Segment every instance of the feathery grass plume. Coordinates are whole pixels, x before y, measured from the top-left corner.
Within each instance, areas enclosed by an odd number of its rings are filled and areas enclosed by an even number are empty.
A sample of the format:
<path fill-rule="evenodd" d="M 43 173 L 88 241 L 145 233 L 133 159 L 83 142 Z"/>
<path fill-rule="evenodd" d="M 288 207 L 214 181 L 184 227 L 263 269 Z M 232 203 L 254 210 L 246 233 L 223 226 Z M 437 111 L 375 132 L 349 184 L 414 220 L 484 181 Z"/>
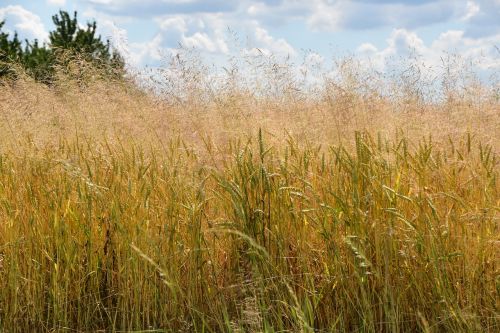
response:
<path fill-rule="evenodd" d="M 55 83 L 50 87 L 21 76 L 12 84 L 0 84 L 0 332 L 50 331 L 245 332 L 495 332 L 500 329 L 499 302 L 499 236 L 500 196 L 498 158 L 500 124 L 498 95 L 487 85 L 453 86 L 459 70 L 444 78 L 445 95 L 420 80 L 417 72 L 380 78 L 374 71 L 365 72 L 353 57 L 339 62 L 335 72 L 328 69 L 312 84 L 295 78 L 293 64 L 261 53 L 245 54 L 257 68 L 241 69 L 238 58 L 223 75 L 193 59 L 176 58 L 156 88 L 158 96 L 127 81 L 114 80 L 77 58 L 68 68 L 58 67 Z"/>

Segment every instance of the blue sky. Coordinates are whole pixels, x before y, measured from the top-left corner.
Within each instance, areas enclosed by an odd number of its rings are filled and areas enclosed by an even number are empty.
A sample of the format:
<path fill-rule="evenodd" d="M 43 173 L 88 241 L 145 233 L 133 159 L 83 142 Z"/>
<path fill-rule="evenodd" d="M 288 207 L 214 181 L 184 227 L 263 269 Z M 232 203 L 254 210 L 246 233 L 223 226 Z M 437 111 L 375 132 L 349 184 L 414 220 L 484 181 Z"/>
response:
<path fill-rule="evenodd" d="M 249 50 L 257 48 L 263 52 L 300 59 L 308 49 L 317 53 L 315 60 L 322 61 L 338 54 L 356 53 L 382 67 L 389 57 L 404 56 L 411 48 L 431 65 L 437 65 L 440 59 L 446 52 L 457 53 L 470 58 L 479 59 L 482 67 L 500 71 L 500 0 L 410 0 L 406 1 L 390 0 L 245 0 L 239 1 L 219 0 L 73 0 L 0 0 L 0 20 L 6 20 L 6 30 L 12 31 L 16 30 L 22 38 L 46 40 L 48 31 L 52 28 L 51 16 L 59 10 L 78 11 L 81 24 L 93 19 L 97 20 L 101 35 L 109 40 L 125 55 L 131 66 L 157 65 L 165 55 L 175 53 L 179 43 L 187 47 L 197 47 L 204 55 L 216 57 L 227 56 L 235 46 Z M 239 42 L 234 42 L 233 33 L 238 37 Z"/>

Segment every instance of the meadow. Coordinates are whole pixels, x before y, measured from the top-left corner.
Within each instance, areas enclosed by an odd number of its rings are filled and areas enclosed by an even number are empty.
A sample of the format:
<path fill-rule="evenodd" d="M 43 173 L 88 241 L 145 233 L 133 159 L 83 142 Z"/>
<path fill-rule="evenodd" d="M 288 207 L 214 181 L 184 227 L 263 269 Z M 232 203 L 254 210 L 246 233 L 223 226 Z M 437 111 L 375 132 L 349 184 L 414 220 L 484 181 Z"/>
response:
<path fill-rule="evenodd" d="M 497 81 L 485 86 L 466 73 L 440 77 L 427 86 L 413 64 L 399 76 L 381 78 L 372 72 L 362 72 L 355 58 L 339 63 L 335 76 L 297 82 L 289 65 L 261 56 L 248 76 L 227 68 L 219 81 L 197 62 L 174 60 L 164 72 L 152 74 L 152 80 L 163 79 L 150 86 L 101 78 L 98 70 L 80 64 L 59 74 L 59 78 L 50 88 L 23 76 L 0 85 L 0 332 L 498 332 L 500 328 L 500 198 L 498 149 L 500 144 L 500 97 Z M 66 73 L 78 70 L 78 79 Z"/>

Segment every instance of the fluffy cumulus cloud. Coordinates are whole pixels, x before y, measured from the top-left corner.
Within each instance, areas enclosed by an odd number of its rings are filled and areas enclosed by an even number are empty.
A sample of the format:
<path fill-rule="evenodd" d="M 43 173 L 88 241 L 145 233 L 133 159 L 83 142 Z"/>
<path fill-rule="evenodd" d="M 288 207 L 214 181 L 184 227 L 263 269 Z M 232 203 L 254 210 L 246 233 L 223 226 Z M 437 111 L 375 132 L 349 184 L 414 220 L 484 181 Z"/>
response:
<path fill-rule="evenodd" d="M 251 6 L 279 6 L 282 1 L 248 1 L 234 2 L 222 0 L 166 0 L 162 1 L 144 0 L 83 0 L 89 6 L 85 17 L 97 19 L 104 35 L 110 35 L 113 45 L 118 44 L 125 53 L 127 58 L 136 65 L 157 62 L 165 55 L 175 54 L 179 46 L 187 48 L 194 48 L 209 55 L 227 55 L 230 51 L 230 31 L 247 38 L 249 49 L 258 48 L 263 52 L 284 55 L 294 55 L 296 52 L 290 43 L 283 38 L 275 38 L 266 27 L 264 20 L 249 15 L 248 11 Z M 121 41 L 128 40 L 126 32 L 120 31 L 114 21 L 149 18 L 157 31 L 147 40 L 131 42 L 127 44 Z"/>
<path fill-rule="evenodd" d="M 257 46 L 251 50 L 255 50 L 257 48 L 262 52 L 267 55 L 273 54 L 277 55 L 286 56 L 294 56 L 298 54 L 293 47 L 283 38 L 275 38 L 269 34 L 267 30 L 257 25 L 256 25 L 254 33 L 255 40 L 254 44 Z"/>
<path fill-rule="evenodd" d="M 449 30 L 440 34 L 436 39 L 427 44 L 419 37 L 417 33 L 404 29 L 394 29 L 387 41 L 386 46 L 380 49 L 370 43 L 364 43 L 359 46 L 357 51 L 364 61 L 368 62 L 378 70 L 385 70 L 387 64 L 397 58 L 408 58 L 408 56 L 415 56 L 422 61 L 419 63 L 425 68 L 431 72 L 436 73 L 443 67 L 443 62 L 448 55 L 454 56 L 458 56 L 464 61 L 470 64 L 475 68 L 487 72 L 496 71 L 500 71 L 500 59 L 496 45 L 500 45 L 500 34 L 478 38 L 469 38 L 464 31 L 458 30 Z"/>
<path fill-rule="evenodd" d="M 206 14 L 195 17 L 185 17 L 185 19 L 182 31 L 179 31 L 180 34 L 179 39 L 180 44 L 186 47 L 197 48 L 208 52 L 215 53 L 228 54 L 229 48 L 226 42 L 227 38 L 226 30 L 228 25 L 223 14 Z M 169 34 L 170 29 L 163 28 L 164 34 Z"/>
<path fill-rule="evenodd" d="M 0 9 L 0 21 L 6 20 L 6 30 L 10 32 L 17 31 L 21 39 L 27 38 L 28 39 L 37 39 L 41 41 L 46 41 L 48 37 L 48 34 L 39 16 L 18 5 L 10 5 Z"/>
<path fill-rule="evenodd" d="M 258 49 L 265 54 L 273 54 L 281 56 L 295 56 L 296 52 L 289 42 L 282 38 L 277 38 L 271 35 L 268 30 L 263 27 L 256 21 L 251 20 L 238 22 L 233 18 L 226 17 L 221 13 L 208 13 L 196 15 L 176 15 L 159 17 L 155 19 L 158 29 L 152 40 L 138 43 L 131 43 L 127 53 L 132 55 L 135 64 L 161 61 L 163 56 L 178 53 L 178 47 L 193 48 L 209 56 L 229 56 L 232 47 L 246 49 L 250 51 Z M 233 27 L 237 27 L 241 33 L 245 34 L 247 43 L 243 46 L 232 40 Z"/>

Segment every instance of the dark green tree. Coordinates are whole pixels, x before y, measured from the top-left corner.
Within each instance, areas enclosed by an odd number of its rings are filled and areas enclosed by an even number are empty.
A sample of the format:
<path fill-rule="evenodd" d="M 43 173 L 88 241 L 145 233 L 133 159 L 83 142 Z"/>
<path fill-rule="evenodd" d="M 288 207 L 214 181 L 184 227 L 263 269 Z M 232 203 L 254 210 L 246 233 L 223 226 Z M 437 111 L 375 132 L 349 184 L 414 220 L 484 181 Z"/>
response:
<path fill-rule="evenodd" d="M 49 39 L 49 44 L 51 48 L 56 54 L 61 51 L 66 52 L 72 52 L 88 61 L 93 61 L 101 64 L 112 65 L 116 67 L 123 67 L 123 61 L 119 55 L 114 51 L 110 51 L 110 45 L 109 41 L 104 42 L 100 35 L 96 35 L 97 25 L 95 21 L 87 23 L 86 28 L 80 28 L 77 19 L 77 12 L 75 11 L 72 18 L 66 11 L 61 11 L 52 17 L 54 23 L 56 27 L 55 31 L 50 32 Z"/>
<path fill-rule="evenodd" d="M 96 35 L 97 25 L 95 21 L 87 23 L 86 28 L 81 28 L 78 23 L 76 10 L 72 17 L 65 11 L 61 11 L 52 17 L 56 29 L 50 32 L 48 44 L 40 44 L 36 39 L 32 42 L 26 40 L 26 45 L 23 49 L 16 32 L 13 39 L 9 39 L 9 35 L 1 31 L 5 22 L 0 22 L 0 78 L 8 73 L 12 63 L 17 62 L 23 66 L 27 73 L 38 81 L 49 84 L 53 81 L 56 66 L 66 66 L 74 59 L 83 60 L 101 68 L 103 74 L 122 77 L 124 73 L 124 61 L 120 54 L 111 49 L 109 41 L 103 41 L 100 35 Z"/>
<path fill-rule="evenodd" d="M 22 55 L 22 64 L 26 72 L 37 81 L 49 84 L 52 82 L 54 74 L 54 56 L 52 51 L 44 44 L 40 47 L 38 40 L 35 39 L 33 43 L 31 43 L 26 39 L 26 46 Z"/>
<path fill-rule="evenodd" d="M 0 21 L 0 77 L 7 75 L 10 71 L 10 66 L 14 63 L 19 62 L 22 57 L 23 52 L 21 44 L 18 37 L 16 32 L 12 40 L 9 39 L 9 34 L 2 31 L 5 21 Z"/>

